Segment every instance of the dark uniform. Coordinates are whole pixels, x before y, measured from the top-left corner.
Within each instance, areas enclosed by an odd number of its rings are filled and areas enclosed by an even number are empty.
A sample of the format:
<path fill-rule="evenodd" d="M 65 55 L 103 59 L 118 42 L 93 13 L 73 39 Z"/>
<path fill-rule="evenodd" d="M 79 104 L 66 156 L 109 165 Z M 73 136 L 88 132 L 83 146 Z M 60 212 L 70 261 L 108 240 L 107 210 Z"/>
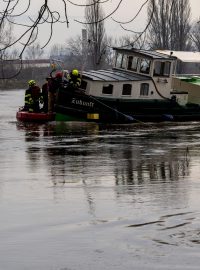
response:
<path fill-rule="evenodd" d="M 42 110 L 45 112 L 48 112 L 48 97 L 50 82 L 51 78 L 49 77 L 47 77 L 46 80 L 47 82 L 46 83 L 42 85 L 42 92 L 43 102 L 43 106 Z"/>
<path fill-rule="evenodd" d="M 59 89 L 62 85 L 62 74 L 63 73 L 59 72 L 57 73 L 56 73 L 55 77 L 51 77 L 49 81 L 48 82 L 48 110 L 49 112 L 53 112 L 54 111 L 54 107 L 56 100 L 56 96 Z"/>
<path fill-rule="evenodd" d="M 78 71 L 78 70 L 75 69 L 71 71 L 67 78 L 68 78 L 69 87 L 75 89 L 79 88 L 81 84 L 81 80 L 80 75 Z"/>
<path fill-rule="evenodd" d="M 36 84 L 34 80 L 30 80 L 28 84 L 29 84 L 29 88 L 26 90 L 25 95 L 25 105 L 23 110 L 25 111 L 34 112 L 39 112 L 40 110 L 40 108 L 39 103 L 42 102 L 41 93 L 40 89 Z"/>

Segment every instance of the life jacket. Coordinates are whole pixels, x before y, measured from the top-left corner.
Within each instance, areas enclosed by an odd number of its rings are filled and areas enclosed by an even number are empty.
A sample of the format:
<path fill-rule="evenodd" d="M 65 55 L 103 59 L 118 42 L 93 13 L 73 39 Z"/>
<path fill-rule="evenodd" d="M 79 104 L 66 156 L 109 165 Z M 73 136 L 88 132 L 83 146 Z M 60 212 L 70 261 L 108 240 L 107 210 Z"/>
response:
<path fill-rule="evenodd" d="M 80 87 L 81 83 L 81 80 L 80 75 L 76 76 L 73 75 L 72 72 L 69 74 L 68 73 L 68 78 L 69 84 L 70 84 L 75 87 Z"/>
<path fill-rule="evenodd" d="M 31 87 L 30 87 L 26 90 L 25 95 L 25 106 L 24 108 L 30 112 L 38 112 L 40 110 L 39 106 L 39 102 L 41 99 L 41 95 L 40 88 L 37 86 L 33 86 Z"/>

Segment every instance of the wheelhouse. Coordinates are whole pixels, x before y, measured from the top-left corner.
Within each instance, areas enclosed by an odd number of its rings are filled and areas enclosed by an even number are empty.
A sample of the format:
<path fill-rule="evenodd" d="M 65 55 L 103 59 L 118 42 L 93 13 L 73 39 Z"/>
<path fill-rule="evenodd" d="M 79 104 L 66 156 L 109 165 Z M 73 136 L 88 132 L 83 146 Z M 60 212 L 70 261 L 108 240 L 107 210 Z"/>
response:
<path fill-rule="evenodd" d="M 139 50 L 135 49 L 119 48 L 114 48 L 115 51 L 116 49 L 116 55 L 114 61 L 114 68 L 128 71 L 153 77 L 164 77 L 168 78 L 169 77 L 174 73 L 174 69 L 176 61 L 177 58 L 175 57 L 160 53 L 155 51 Z"/>

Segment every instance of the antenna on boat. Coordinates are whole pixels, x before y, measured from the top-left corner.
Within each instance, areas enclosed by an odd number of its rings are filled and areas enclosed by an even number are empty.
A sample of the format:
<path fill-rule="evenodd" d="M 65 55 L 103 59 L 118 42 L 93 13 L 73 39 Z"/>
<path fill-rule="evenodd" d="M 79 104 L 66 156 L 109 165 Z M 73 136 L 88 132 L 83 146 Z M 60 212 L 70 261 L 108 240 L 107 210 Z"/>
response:
<path fill-rule="evenodd" d="M 50 73 L 50 76 L 52 76 L 52 73 L 58 69 L 62 70 L 63 72 L 64 68 L 64 66 L 63 68 L 64 64 L 63 61 L 58 59 L 52 59 L 54 58 L 50 59 L 50 63 L 52 70 Z"/>

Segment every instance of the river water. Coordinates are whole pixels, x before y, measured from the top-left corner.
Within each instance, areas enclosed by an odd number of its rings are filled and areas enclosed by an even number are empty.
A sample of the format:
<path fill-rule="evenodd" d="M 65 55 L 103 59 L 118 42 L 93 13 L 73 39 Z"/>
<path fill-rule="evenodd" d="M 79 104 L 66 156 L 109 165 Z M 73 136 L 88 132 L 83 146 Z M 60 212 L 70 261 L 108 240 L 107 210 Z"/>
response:
<path fill-rule="evenodd" d="M 0 241 L 0 270 L 112 270 L 199 269 L 200 259 L 200 123 L 182 123 L 142 124 L 102 126 L 95 124 L 72 123 L 24 124 L 17 122 L 15 116 L 17 109 L 23 104 L 24 91 L 19 90 L 0 91 Z"/>

